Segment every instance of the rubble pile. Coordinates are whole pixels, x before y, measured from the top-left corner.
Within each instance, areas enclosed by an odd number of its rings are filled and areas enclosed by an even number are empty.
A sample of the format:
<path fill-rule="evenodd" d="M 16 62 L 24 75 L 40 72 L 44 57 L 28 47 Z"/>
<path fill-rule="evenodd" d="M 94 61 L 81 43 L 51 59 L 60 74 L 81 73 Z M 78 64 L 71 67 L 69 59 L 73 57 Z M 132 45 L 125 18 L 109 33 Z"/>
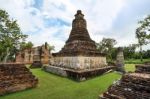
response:
<path fill-rule="evenodd" d="M 141 65 L 136 65 L 136 69 L 135 73 L 127 73 L 123 75 L 121 79 L 109 87 L 107 92 L 104 92 L 103 95 L 100 95 L 100 99 L 150 99 L 150 65 L 146 65 L 145 64 Z"/>
<path fill-rule="evenodd" d="M 136 65 L 136 71 L 134 72 L 142 73 L 146 73 L 150 74 L 150 64 L 146 63 L 148 64 L 140 64 Z"/>
<path fill-rule="evenodd" d="M 0 64 L 0 95 L 4 95 L 5 94 L 19 91 L 34 87 L 36 87 L 36 86 L 38 83 L 38 79 L 33 75 L 32 74 L 27 67 L 23 64 Z"/>

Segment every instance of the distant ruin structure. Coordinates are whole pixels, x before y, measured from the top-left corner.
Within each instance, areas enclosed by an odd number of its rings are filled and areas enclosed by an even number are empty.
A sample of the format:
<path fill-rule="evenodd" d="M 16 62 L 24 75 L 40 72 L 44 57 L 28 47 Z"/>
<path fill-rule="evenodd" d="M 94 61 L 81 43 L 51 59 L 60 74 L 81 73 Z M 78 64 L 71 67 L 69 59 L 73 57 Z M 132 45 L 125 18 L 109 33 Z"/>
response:
<path fill-rule="evenodd" d="M 47 43 L 46 43 L 41 46 L 34 47 L 30 49 L 26 49 L 17 53 L 16 58 L 16 63 L 20 63 L 31 64 L 36 61 L 39 61 L 43 64 L 48 64 L 49 62 L 49 60 L 52 56 L 48 47 Z"/>

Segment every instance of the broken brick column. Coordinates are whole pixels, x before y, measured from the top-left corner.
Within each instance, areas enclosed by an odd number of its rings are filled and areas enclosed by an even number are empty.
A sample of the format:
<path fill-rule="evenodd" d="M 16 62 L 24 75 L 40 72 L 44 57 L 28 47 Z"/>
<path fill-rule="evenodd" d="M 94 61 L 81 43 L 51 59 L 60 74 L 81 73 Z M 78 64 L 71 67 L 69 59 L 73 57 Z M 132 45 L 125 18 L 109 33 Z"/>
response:
<path fill-rule="evenodd" d="M 116 64 L 117 68 L 116 66 L 116 70 L 120 72 L 125 73 L 124 64 L 124 59 L 123 48 L 122 47 L 118 47 L 117 51 Z"/>

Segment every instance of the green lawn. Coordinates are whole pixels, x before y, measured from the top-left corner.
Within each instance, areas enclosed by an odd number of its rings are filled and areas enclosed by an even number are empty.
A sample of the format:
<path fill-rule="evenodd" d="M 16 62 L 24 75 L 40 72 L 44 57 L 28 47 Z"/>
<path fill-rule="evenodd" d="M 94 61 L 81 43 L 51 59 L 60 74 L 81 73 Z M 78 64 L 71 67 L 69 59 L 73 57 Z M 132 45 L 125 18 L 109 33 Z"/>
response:
<path fill-rule="evenodd" d="M 39 78 L 39 82 L 38 87 L 15 93 L 10 94 L 3 96 L 0 97 L 0 99 L 97 99 L 99 94 L 102 93 L 107 90 L 108 86 L 112 84 L 114 80 L 118 79 L 122 76 L 119 73 L 115 72 L 108 73 L 98 77 L 93 78 L 83 82 L 76 82 L 72 80 L 58 76 L 45 72 L 40 69 L 31 69 L 31 70 L 35 76 Z M 134 69 L 134 65 L 130 64 L 129 63 L 126 67 L 127 71 L 133 71 Z"/>
<path fill-rule="evenodd" d="M 133 72 L 135 71 L 135 64 L 126 64 L 125 68 L 127 73 L 128 72 L 130 71 Z"/>
<path fill-rule="evenodd" d="M 139 59 L 128 59 L 130 60 L 125 60 L 125 63 L 128 64 L 142 64 L 148 61 L 150 61 L 150 59 L 143 59 L 143 61 L 142 61 Z"/>

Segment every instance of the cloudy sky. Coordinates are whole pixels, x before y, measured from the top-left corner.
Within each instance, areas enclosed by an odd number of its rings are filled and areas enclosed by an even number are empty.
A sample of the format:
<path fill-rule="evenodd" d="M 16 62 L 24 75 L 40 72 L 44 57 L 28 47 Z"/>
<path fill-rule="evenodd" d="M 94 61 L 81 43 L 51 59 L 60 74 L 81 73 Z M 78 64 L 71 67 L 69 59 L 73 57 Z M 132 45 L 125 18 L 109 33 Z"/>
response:
<path fill-rule="evenodd" d="M 87 19 L 87 25 L 91 38 L 97 42 L 101 41 L 103 37 L 108 38 L 112 38 L 116 39 L 118 43 L 117 46 L 126 46 L 132 43 L 137 43 L 137 41 L 135 37 L 135 30 L 137 26 L 137 22 L 142 19 L 149 14 L 150 14 L 150 0 L 0 0 L 0 8 L 6 10 L 9 14 L 11 18 L 18 20 L 18 24 L 19 24 L 23 33 L 29 35 L 27 41 L 31 41 L 33 42 L 35 46 L 43 44 L 44 42 L 48 42 L 50 44 L 55 46 L 55 50 L 56 52 L 60 50 L 69 36 L 71 28 L 72 21 L 76 12 L 78 9 L 82 10 L 82 11 L 85 16 L 86 21 Z M 150 48 L 150 47 L 146 46 L 143 48 L 146 49 Z"/>

